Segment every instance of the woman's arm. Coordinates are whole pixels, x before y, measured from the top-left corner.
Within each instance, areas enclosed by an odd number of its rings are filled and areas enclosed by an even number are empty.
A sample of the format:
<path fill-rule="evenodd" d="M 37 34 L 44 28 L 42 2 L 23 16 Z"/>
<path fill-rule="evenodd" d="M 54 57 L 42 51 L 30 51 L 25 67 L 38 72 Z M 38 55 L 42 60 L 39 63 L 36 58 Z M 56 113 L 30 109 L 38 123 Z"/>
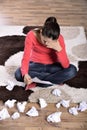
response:
<path fill-rule="evenodd" d="M 63 68 L 68 68 L 70 64 L 69 61 L 66 51 L 65 46 L 64 40 L 62 36 L 63 35 L 60 35 L 59 40 L 60 45 L 62 49 L 60 49 L 62 50 L 58 52 L 57 50 L 56 53 L 58 58 L 58 62 L 59 61 Z"/>
<path fill-rule="evenodd" d="M 29 32 L 25 39 L 25 43 L 24 52 L 21 64 L 21 68 L 22 76 L 25 76 L 23 75 L 28 74 L 28 69 L 30 58 L 30 57 L 32 46 L 31 36 L 30 32 Z"/>

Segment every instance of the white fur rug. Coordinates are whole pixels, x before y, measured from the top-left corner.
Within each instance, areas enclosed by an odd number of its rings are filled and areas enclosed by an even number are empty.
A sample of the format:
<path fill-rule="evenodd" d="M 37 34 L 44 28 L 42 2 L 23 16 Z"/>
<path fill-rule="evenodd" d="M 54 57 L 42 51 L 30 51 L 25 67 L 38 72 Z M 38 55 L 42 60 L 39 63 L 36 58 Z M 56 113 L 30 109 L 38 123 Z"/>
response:
<path fill-rule="evenodd" d="M 85 35 L 84 28 L 82 27 L 77 26 L 71 27 L 72 26 L 68 27 L 62 26 L 61 28 L 61 32 L 63 35 L 65 39 L 66 47 L 67 52 L 70 60 L 72 64 L 74 64 L 78 69 L 78 61 L 81 60 L 79 61 L 87 60 L 87 41 Z M 73 102 L 75 103 L 79 102 L 83 100 L 87 101 L 87 88 L 86 90 L 81 88 L 81 89 L 72 88 L 69 86 L 65 84 L 62 86 L 54 86 L 47 88 L 43 89 L 39 87 L 33 89 L 34 93 L 33 92 L 29 98 L 29 100 L 32 102 L 37 102 L 38 98 L 40 97 L 44 97 L 48 103 L 52 103 L 57 102 L 62 99 L 69 99 Z M 0 86 L 3 86 L 8 85 L 8 81 L 10 80 L 10 81 L 14 82 L 15 85 L 19 85 L 24 87 L 26 85 L 23 83 L 21 83 L 17 81 L 16 80 L 14 77 L 14 73 L 16 69 L 20 66 L 23 53 L 21 51 L 13 55 L 5 62 L 5 66 L 0 66 Z M 23 35 L 22 31 L 23 27 L 23 26 L 5 26 L 0 27 L 0 36 L 11 35 Z M 62 92 L 62 94 L 60 98 L 56 97 L 51 94 L 51 91 L 55 88 L 59 88 Z M 10 31 L 10 35 L 9 33 Z"/>

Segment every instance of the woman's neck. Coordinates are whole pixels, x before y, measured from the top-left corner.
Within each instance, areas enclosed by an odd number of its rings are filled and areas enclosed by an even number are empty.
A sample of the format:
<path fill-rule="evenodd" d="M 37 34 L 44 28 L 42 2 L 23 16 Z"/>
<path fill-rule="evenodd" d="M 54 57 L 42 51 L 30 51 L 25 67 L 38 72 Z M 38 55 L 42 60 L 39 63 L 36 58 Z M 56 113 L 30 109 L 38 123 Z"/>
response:
<path fill-rule="evenodd" d="M 35 36 L 40 43 L 42 42 L 41 39 L 41 29 L 39 28 L 37 28 L 33 30 Z"/>

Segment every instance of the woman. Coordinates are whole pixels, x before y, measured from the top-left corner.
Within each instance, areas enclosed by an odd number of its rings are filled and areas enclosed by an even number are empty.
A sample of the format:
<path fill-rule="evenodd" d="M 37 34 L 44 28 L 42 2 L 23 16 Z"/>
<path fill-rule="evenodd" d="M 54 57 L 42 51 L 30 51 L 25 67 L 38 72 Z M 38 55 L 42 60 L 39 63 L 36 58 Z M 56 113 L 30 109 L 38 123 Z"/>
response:
<path fill-rule="evenodd" d="M 49 81 L 54 84 L 61 84 L 77 75 L 77 72 L 76 67 L 73 65 L 69 63 L 69 60 L 66 53 L 64 40 L 62 35 L 60 33 L 60 28 L 55 17 L 50 17 L 48 18 L 47 18 L 42 28 L 35 29 L 30 31 L 27 35 L 25 41 L 25 45 L 23 58 L 22 60 L 21 67 L 17 69 L 16 73 L 15 71 L 15 76 L 18 81 L 26 82 L 24 83 L 27 85 L 28 85 L 26 89 L 28 89 L 37 85 L 36 83 L 32 82 L 32 78 L 36 77 L 42 80 Z M 42 87 L 46 87 L 50 85 L 48 85 L 40 84 L 38 85 Z"/>

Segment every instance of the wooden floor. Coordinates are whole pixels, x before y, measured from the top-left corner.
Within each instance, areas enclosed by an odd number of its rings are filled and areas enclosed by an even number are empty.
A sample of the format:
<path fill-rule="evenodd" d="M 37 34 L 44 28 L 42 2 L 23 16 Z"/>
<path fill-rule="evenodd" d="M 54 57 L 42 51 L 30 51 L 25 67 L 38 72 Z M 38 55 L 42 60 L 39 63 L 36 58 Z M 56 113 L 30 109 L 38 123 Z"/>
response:
<path fill-rule="evenodd" d="M 15 25 L 42 25 L 47 17 L 51 16 L 55 16 L 57 19 L 60 25 L 67 26 L 84 26 L 84 27 L 86 31 L 86 37 L 87 35 L 87 0 L 42 0 L 0 0 L 0 24 Z M 3 121 L 0 121 L 0 130 L 17 130 L 15 129 L 24 130 L 59 130 L 87 130 L 87 111 L 79 113 L 80 114 L 76 116 L 70 115 L 66 109 L 62 107 L 60 109 L 56 109 L 55 104 L 49 104 L 46 109 L 41 110 L 38 104 L 36 104 L 28 103 L 28 104 L 25 111 L 26 111 L 33 106 L 34 106 L 39 110 L 40 116 L 34 118 L 25 116 L 25 112 L 24 114 L 21 114 L 21 118 L 17 119 L 18 120 L 7 119 Z M 50 114 L 56 111 L 60 111 L 63 112 L 61 118 L 61 122 L 56 124 L 49 123 L 46 121 L 46 117 Z M 14 109 L 9 110 L 10 114 L 12 114 L 15 110 L 16 112 L 16 108 L 12 108 Z"/>
<path fill-rule="evenodd" d="M 5 24 L 16 25 L 42 25 L 47 17 L 51 16 L 55 16 L 57 19 L 60 25 L 77 26 L 84 26 L 87 32 L 87 0 L 0 0 L 0 15 L 3 19 L 3 21 L 0 17 L 0 23 L 1 21 L 5 23 Z"/>
<path fill-rule="evenodd" d="M 78 112 L 80 113 L 76 116 L 74 116 L 70 114 L 69 115 L 68 108 L 67 109 L 63 107 L 62 107 L 58 109 L 56 108 L 55 104 L 48 104 L 48 106 L 46 108 L 42 109 L 40 108 L 39 104 L 35 103 L 28 103 L 26 107 L 25 111 L 21 116 L 19 119 L 13 120 L 11 118 L 0 121 L 0 130 L 18 130 L 16 129 L 21 130 L 59 130 L 57 129 L 62 130 L 87 130 L 87 111 L 83 112 Z M 48 123 L 46 119 L 47 119 L 47 116 L 57 111 L 61 111 L 62 113 L 61 118 L 61 122 L 57 123 Z M 39 116 L 37 117 L 32 117 L 26 116 L 26 112 L 33 106 L 36 107 L 39 112 Z M 11 116 L 15 111 L 17 111 L 16 105 L 14 108 L 9 108 L 8 110 Z M 76 104 L 71 104 L 71 106 L 76 106 Z"/>

